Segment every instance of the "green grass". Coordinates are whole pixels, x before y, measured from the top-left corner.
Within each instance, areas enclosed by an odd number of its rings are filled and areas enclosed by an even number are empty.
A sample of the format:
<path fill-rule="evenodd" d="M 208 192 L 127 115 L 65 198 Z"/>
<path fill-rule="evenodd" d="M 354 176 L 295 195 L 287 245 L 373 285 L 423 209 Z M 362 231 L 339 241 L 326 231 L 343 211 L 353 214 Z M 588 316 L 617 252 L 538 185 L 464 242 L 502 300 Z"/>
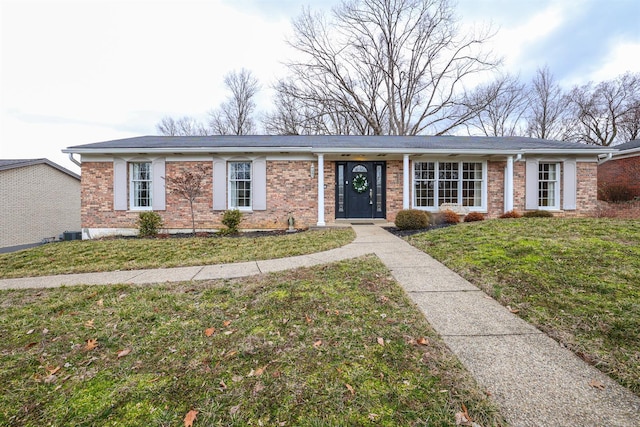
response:
<path fill-rule="evenodd" d="M 381 263 L 373 256 L 328 265 L 232 281 L 213 281 L 141 286 L 122 285 L 0 291 L 0 425 L 44 426 L 78 425 L 179 426 L 189 410 L 199 411 L 194 426 L 455 426 L 455 414 L 465 406 L 473 418 L 482 426 L 507 425 L 484 394 L 440 340 Z M 97 349 L 86 349 L 87 340 L 97 340 Z M 206 328 L 216 328 L 211 336 L 205 335 Z M 125 348 L 130 354 L 117 357 Z M 417 343 L 424 336 L 424 345 Z"/>
<path fill-rule="evenodd" d="M 93 272 L 153 268 L 217 264 L 279 258 L 300 255 L 327 250 L 342 246 L 352 241 L 356 235 L 351 228 L 316 230 L 292 234 L 247 238 L 242 237 L 208 238 L 204 237 L 159 239 L 118 239 L 71 241 L 43 245 L 35 248 L 7 254 L 0 254 L 0 278 L 9 278 L 71 273 Z"/>
<path fill-rule="evenodd" d="M 463 224 L 414 236 L 408 239 L 414 245 L 428 253 L 479 286 L 504 304 L 519 311 L 519 315 L 571 349 L 578 355 L 627 387 L 636 394 L 640 394 L 640 222 L 635 220 L 593 219 L 523 219 L 513 220 L 496 220 Z"/>

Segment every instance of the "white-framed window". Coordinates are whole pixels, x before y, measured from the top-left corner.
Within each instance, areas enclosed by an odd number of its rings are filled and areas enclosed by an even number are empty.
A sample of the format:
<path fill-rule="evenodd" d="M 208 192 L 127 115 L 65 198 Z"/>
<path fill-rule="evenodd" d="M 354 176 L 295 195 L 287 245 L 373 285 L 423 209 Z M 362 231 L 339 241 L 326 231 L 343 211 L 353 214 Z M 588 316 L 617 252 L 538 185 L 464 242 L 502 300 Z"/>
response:
<path fill-rule="evenodd" d="M 435 210 L 444 203 L 452 203 L 467 207 L 473 210 L 486 210 L 486 162 L 480 161 L 461 161 L 457 162 L 443 161 L 415 161 L 413 165 L 414 173 L 414 190 L 413 203 L 415 208 L 424 208 L 428 210 Z"/>
<path fill-rule="evenodd" d="M 228 205 L 230 209 L 248 210 L 252 210 L 252 162 L 248 161 L 234 161 L 228 163 L 228 192 L 229 198 Z"/>
<path fill-rule="evenodd" d="M 560 174 L 560 168 L 559 163 L 539 162 L 538 167 L 538 207 L 541 209 L 559 209 L 560 191 L 560 186 L 559 182 Z"/>
<path fill-rule="evenodd" d="M 129 184 L 130 196 L 129 198 L 131 210 L 151 210 L 153 205 L 152 204 L 153 183 L 152 178 L 152 162 L 131 162 L 129 165 Z"/>

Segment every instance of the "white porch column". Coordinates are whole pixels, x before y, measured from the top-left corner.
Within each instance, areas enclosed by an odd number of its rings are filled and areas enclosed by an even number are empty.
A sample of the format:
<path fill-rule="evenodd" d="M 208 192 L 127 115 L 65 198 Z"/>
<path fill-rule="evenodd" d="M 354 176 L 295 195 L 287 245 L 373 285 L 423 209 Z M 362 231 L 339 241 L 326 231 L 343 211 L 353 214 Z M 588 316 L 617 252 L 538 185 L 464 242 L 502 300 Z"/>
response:
<path fill-rule="evenodd" d="M 318 154 L 318 164 L 317 168 L 318 178 L 318 207 L 317 226 L 322 227 L 326 225 L 325 220 L 325 206 L 324 199 L 325 201 L 324 182 L 324 154 Z"/>
<path fill-rule="evenodd" d="M 403 209 L 410 209 L 410 168 L 409 155 L 405 154 L 403 157 Z"/>
<path fill-rule="evenodd" d="M 504 195 L 504 211 L 507 212 L 513 210 L 514 204 L 514 186 L 513 175 L 514 161 L 513 156 L 507 156 L 507 163 L 505 169 Z"/>

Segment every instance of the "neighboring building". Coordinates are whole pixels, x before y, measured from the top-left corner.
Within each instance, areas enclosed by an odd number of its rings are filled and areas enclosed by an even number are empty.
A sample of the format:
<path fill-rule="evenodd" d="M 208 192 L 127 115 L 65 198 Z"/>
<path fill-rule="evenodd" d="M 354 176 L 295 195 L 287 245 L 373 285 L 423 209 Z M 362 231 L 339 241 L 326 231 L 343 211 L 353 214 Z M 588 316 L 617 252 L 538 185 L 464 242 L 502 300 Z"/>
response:
<path fill-rule="evenodd" d="M 633 197 L 640 197 L 640 140 L 636 139 L 623 144 L 612 147 L 617 150 L 609 156 L 604 157 L 601 161 L 598 167 L 598 184 L 599 188 L 604 189 L 609 186 L 623 186 L 627 187 Z"/>
<path fill-rule="evenodd" d="M 286 228 L 289 215 L 294 216 L 296 227 L 319 226 L 357 219 L 393 221 L 400 210 L 410 208 L 436 211 L 444 203 L 483 213 L 490 218 L 510 210 L 550 210 L 559 216 L 586 216 L 595 213 L 597 201 L 597 155 L 607 155 L 612 149 L 579 144 L 517 137 L 397 136 L 222 136 L 188 137 L 144 136 L 70 147 L 62 152 L 80 154 L 82 163 L 82 216 L 83 238 L 90 238 L 108 234 L 133 234 L 140 211 L 153 210 L 161 214 L 167 231 L 188 230 L 191 226 L 188 202 L 166 190 L 164 179 L 200 165 L 207 170 L 203 194 L 195 203 L 196 227 L 201 230 L 219 230 L 223 211 L 236 208 L 244 212 L 243 229 Z"/>
<path fill-rule="evenodd" d="M 38 243 L 56 238 L 65 231 L 80 231 L 80 176 L 46 159 L 42 158 L 23 160 L 0 160 L 0 248 L 4 248 Z"/>

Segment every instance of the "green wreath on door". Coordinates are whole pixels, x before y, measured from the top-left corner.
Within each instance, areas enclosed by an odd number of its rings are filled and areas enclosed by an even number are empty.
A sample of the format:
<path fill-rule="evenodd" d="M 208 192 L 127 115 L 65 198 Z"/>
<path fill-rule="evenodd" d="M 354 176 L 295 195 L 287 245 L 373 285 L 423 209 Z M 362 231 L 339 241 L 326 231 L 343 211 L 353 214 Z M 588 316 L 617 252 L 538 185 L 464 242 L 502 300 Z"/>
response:
<path fill-rule="evenodd" d="M 368 189 L 369 185 L 367 178 L 364 174 L 360 173 L 353 178 L 353 187 L 356 192 L 360 193 L 364 193 Z"/>

